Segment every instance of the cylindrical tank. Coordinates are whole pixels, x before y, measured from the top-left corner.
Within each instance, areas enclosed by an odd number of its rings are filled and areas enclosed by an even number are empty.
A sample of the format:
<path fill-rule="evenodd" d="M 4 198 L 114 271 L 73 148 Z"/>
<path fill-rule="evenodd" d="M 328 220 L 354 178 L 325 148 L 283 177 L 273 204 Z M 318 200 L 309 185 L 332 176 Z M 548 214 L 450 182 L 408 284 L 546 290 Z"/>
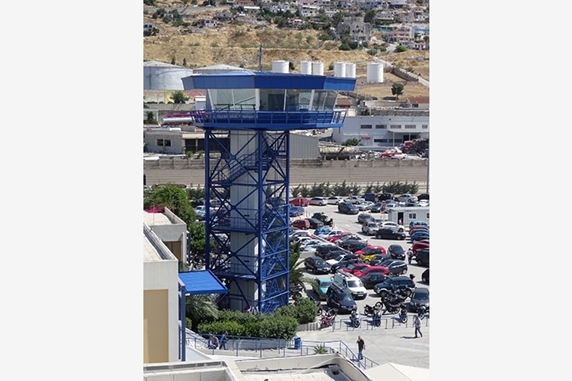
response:
<path fill-rule="evenodd" d="M 144 90 L 184 90 L 182 79 L 193 74 L 193 70 L 185 67 L 163 63 L 164 62 L 152 61 L 144 61 Z"/>
<path fill-rule="evenodd" d="M 314 61 L 313 63 L 312 61 L 312 74 L 315 75 L 324 75 L 324 66 L 322 62 L 318 61 Z"/>
<path fill-rule="evenodd" d="M 289 71 L 289 62 L 284 60 L 278 60 L 272 62 L 272 72 L 283 73 L 288 73 Z"/>
<path fill-rule="evenodd" d="M 312 74 L 312 69 L 311 62 L 309 61 L 300 61 L 300 74 Z"/>
<path fill-rule="evenodd" d="M 346 63 L 346 71 L 345 76 L 349 78 L 356 78 L 356 63 Z"/>
<path fill-rule="evenodd" d="M 346 77 L 346 63 L 344 62 L 335 62 L 334 65 L 334 77 Z"/>
<path fill-rule="evenodd" d="M 383 64 L 381 63 L 368 63 L 367 66 L 367 83 L 381 83 L 384 81 L 383 74 Z"/>

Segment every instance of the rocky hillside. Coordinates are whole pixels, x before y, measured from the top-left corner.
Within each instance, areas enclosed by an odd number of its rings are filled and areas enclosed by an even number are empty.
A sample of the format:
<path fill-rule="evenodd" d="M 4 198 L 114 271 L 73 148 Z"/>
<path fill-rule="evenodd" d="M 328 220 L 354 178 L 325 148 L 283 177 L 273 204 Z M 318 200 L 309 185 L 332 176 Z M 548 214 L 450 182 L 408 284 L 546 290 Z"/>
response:
<path fill-rule="evenodd" d="M 175 27 L 151 16 L 154 8 L 145 7 L 144 22 L 153 23 L 159 31 L 157 35 L 144 38 L 144 59 L 169 63 L 173 62 L 193 68 L 221 64 L 257 69 L 259 58 L 259 46 L 263 47 L 262 60 L 262 70 L 271 70 L 273 60 L 287 60 L 294 66 L 291 72 L 299 72 L 299 61 L 321 61 L 324 65 L 325 75 L 333 74 L 333 63 L 339 61 L 356 63 L 356 75 L 358 79 L 358 91 L 361 95 L 378 97 L 391 96 L 391 84 L 404 81 L 390 73 L 384 73 L 384 83 L 366 85 L 367 63 L 374 62 L 374 58 L 364 50 L 338 51 L 339 41 L 323 41 L 319 39 L 319 31 L 278 29 L 275 25 L 259 26 L 248 24 L 228 24 L 220 23 L 217 28 Z M 400 53 L 379 52 L 376 57 L 412 71 L 429 80 L 429 52 L 407 51 Z M 168 10 L 176 7 L 185 20 L 192 25 L 193 21 L 206 18 L 212 18 L 215 14 L 229 8 L 183 7 L 175 2 L 170 0 L 157 3 Z M 429 96 L 429 89 L 422 85 L 410 83 L 405 86 L 403 98 L 409 96 Z M 370 45 L 383 43 L 380 33 L 374 33 Z"/>

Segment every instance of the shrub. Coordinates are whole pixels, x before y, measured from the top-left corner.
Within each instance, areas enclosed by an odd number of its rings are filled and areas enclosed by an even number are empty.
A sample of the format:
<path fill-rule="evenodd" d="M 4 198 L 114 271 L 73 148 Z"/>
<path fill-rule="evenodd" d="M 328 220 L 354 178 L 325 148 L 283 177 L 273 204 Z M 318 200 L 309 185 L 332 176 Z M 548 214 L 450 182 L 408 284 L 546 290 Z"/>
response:
<path fill-rule="evenodd" d="M 260 328 L 259 333 L 259 337 L 289 339 L 293 338 L 296 334 L 298 326 L 298 321 L 294 318 L 290 316 L 275 315 L 271 315 L 261 321 L 259 325 Z"/>
<path fill-rule="evenodd" d="M 319 344 L 314 347 L 314 353 L 317 354 L 325 354 L 327 353 L 327 349 L 324 344 Z"/>

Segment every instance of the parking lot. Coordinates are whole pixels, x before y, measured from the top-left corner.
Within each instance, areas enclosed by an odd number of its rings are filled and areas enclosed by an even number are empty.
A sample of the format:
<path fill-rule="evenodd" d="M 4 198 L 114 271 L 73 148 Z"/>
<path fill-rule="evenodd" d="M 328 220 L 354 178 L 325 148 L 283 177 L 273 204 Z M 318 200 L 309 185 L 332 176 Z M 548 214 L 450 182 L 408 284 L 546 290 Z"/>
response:
<path fill-rule="evenodd" d="M 362 314 L 366 304 L 373 305 L 381 299 L 373 290 L 368 289 L 368 294 L 364 300 L 356 300 L 357 310 L 363 323 L 360 328 L 355 329 L 339 323 L 333 328 L 325 328 L 319 331 L 311 331 L 299 333 L 302 338 L 308 340 L 342 340 L 353 347 L 358 334 L 364 337 L 368 343 L 370 350 L 364 351 L 364 355 L 381 364 L 390 361 L 406 365 L 429 368 L 429 319 L 424 320 L 422 326 L 423 338 L 412 340 L 414 331 L 412 324 L 413 313 L 409 313 L 410 318 L 407 324 L 394 324 L 394 318 L 398 315 L 384 315 L 388 320 L 387 324 L 385 320 L 380 327 L 371 327 L 367 322 L 370 318 Z M 367 236 L 361 232 L 361 226 L 357 221 L 357 215 L 340 214 L 336 205 L 317 206 L 311 205 L 305 207 L 306 211 L 304 216 L 292 218 L 292 220 L 299 218 L 309 217 L 316 211 L 321 211 L 334 219 L 334 228 L 351 231 L 363 237 L 372 245 L 380 245 L 386 248 L 392 244 L 400 244 L 406 251 L 411 245 L 410 240 L 392 240 L 378 239 L 373 236 Z M 428 268 L 416 265 L 414 260 L 408 267 L 407 275 L 414 274 L 417 287 L 424 287 L 429 289 L 429 285 L 421 282 L 421 275 Z M 317 275 L 307 272 L 305 274 L 308 278 L 327 277 L 333 275 Z M 349 315 L 340 314 L 335 320 L 349 320 Z M 307 293 L 308 297 L 314 297 L 314 291 L 307 285 Z M 310 252 L 303 252 L 300 259 L 315 255 Z M 375 217 L 387 218 L 387 214 L 372 213 Z M 326 305 L 324 300 L 321 305 Z"/>

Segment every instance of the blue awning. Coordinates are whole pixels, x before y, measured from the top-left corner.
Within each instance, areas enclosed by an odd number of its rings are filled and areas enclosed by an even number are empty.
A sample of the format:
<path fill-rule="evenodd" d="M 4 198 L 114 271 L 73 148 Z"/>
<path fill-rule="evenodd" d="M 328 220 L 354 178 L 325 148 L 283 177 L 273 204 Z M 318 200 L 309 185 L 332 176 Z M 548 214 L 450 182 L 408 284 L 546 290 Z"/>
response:
<path fill-rule="evenodd" d="M 210 294 L 224 294 L 228 292 L 228 290 L 213 273 L 207 270 L 198 271 L 180 272 L 178 275 L 180 280 L 185 286 L 187 295 Z"/>

